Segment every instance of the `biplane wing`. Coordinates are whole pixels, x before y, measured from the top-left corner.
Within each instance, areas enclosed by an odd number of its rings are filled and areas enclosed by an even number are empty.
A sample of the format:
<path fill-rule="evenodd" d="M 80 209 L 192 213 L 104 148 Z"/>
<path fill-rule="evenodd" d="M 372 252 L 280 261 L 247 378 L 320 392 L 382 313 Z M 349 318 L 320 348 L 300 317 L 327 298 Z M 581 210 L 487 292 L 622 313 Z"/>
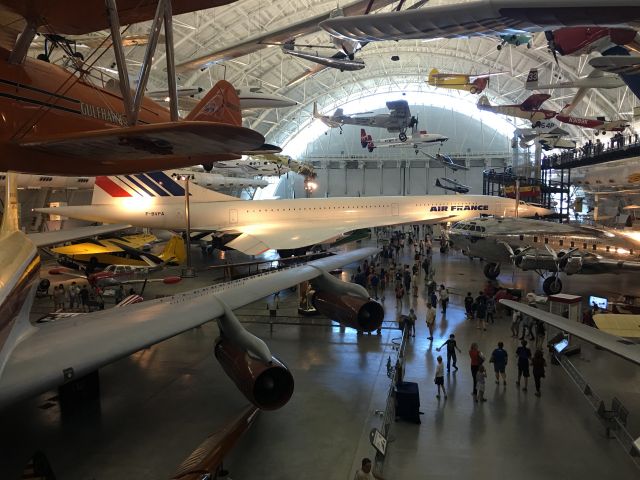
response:
<path fill-rule="evenodd" d="M 184 165 L 200 163 L 200 159 L 255 149 L 263 145 L 264 137 L 254 130 L 227 124 L 187 120 L 178 122 L 143 125 L 91 131 L 81 131 L 5 144 L 11 153 L 21 158 L 19 166 L 6 154 L 0 162 L 0 170 L 19 170 L 26 173 L 48 173 L 48 167 L 59 174 L 76 174 L 80 161 L 83 174 L 98 175 L 111 172 L 130 173 L 144 171 L 151 161 L 154 169 L 174 168 L 178 163 Z"/>

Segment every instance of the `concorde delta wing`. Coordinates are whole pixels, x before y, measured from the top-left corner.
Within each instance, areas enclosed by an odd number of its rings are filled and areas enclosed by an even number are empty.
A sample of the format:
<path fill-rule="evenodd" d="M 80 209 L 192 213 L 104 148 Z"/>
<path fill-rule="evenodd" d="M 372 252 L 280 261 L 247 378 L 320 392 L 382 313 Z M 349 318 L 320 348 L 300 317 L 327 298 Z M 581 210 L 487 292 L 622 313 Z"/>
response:
<path fill-rule="evenodd" d="M 111 233 L 126 229 L 131 227 L 131 225 L 123 224 L 110 224 L 106 225 L 83 227 L 72 229 L 27 234 L 28 238 L 34 243 L 36 247 L 42 247 L 64 243 L 70 241 Z"/>
<path fill-rule="evenodd" d="M 220 299 L 231 309 L 235 309 L 301 282 L 315 278 L 321 273 L 316 267 L 326 271 L 355 262 L 375 254 L 378 250 L 374 248 L 365 248 L 313 261 L 306 265 L 199 289 L 167 297 L 118 308 L 96 312 L 34 327 L 30 330 L 30 334 L 15 346 L 0 377 L 0 407 L 15 401 L 61 385 L 66 381 L 80 377 L 120 358 L 221 316 L 225 310 Z"/>
<path fill-rule="evenodd" d="M 572 321 L 560 316 L 517 302 L 509 300 L 502 300 L 499 302 L 508 307 L 519 311 L 529 316 L 542 321 L 554 327 L 576 336 L 584 340 L 634 363 L 640 366 L 640 344 L 629 344 L 629 342 L 623 339 L 594 328 Z"/>

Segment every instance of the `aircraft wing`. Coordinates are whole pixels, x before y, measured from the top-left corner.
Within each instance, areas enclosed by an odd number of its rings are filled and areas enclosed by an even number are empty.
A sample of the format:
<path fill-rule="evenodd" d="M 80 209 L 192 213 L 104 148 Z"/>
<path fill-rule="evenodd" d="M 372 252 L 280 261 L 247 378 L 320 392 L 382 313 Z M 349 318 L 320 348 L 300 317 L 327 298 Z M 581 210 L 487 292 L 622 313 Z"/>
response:
<path fill-rule="evenodd" d="M 202 288 L 159 299 L 101 311 L 37 326 L 32 325 L 10 355 L 0 378 L 0 407 L 23 398 L 45 391 L 82 376 L 127 355 L 205 323 L 223 314 L 224 310 L 218 298 L 226 303 L 233 310 L 278 291 L 318 276 L 320 272 L 312 265 L 328 271 L 354 262 L 375 254 L 378 250 L 374 248 L 365 248 L 313 261 L 306 265 L 232 282 Z"/>
<path fill-rule="evenodd" d="M 107 225 L 83 227 L 73 229 L 27 234 L 28 238 L 38 247 L 42 247 L 59 244 L 69 241 L 116 232 L 131 227 L 131 225 L 121 224 L 111 224 Z"/>
<path fill-rule="evenodd" d="M 572 321 L 560 316 L 517 302 L 510 300 L 500 300 L 500 303 L 508 307 L 519 311 L 531 317 L 542 321 L 554 327 L 576 336 L 599 347 L 634 363 L 640 366 L 640 344 L 632 344 L 627 340 L 602 331 L 596 328 L 591 327 Z"/>
<path fill-rule="evenodd" d="M 426 212 L 420 215 L 389 215 L 376 218 L 345 220 L 318 220 L 310 219 L 307 225 L 285 221 L 273 222 L 262 224 L 251 224 L 236 226 L 229 228 L 229 233 L 232 231 L 241 234 L 236 238 L 225 245 L 250 255 L 256 255 L 270 249 L 293 249 L 326 242 L 352 230 L 382 226 L 424 222 L 435 223 L 446 221 L 453 216 L 442 212 Z"/>
<path fill-rule="evenodd" d="M 176 71 L 180 73 L 188 71 L 206 68 L 214 64 L 241 57 L 271 46 L 275 43 L 282 43 L 298 37 L 320 31 L 319 23 L 329 18 L 329 13 L 323 13 L 294 24 L 290 24 L 276 30 L 256 35 L 239 44 L 234 44 L 180 64 L 176 65 Z M 342 8 L 345 15 L 356 15 L 364 13 L 370 0 L 356 0 Z M 371 10 L 376 10 L 394 2 L 396 0 L 375 0 Z"/>
<path fill-rule="evenodd" d="M 362 15 L 329 19 L 320 23 L 320 27 L 336 37 L 348 38 L 360 41 L 372 41 L 466 37 L 483 35 L 494 36 L 498 35 L 536 32 L 574 26 L 621 26 L 637 27 L 640 16 L 640 4 L 635 0 L 613 0 L 605 5 L 599 0 L 563 0 L 552 2 L 545 0 L 529 0 L 525 3 L 514 0 L 477 0 L 477 1 L 440 4 L 419 9 L 384 13 L 366 16 Z"/>
<path fill-rule="evenodd" d="M 134 126 L 82 132 L 23 140 L 17 145 L 23 150 L 37 151 L 57 157 L 68 158 L 77 173 L 78 159 L 82 159 L 82 169 L 85 174 L 99 173 L 106 166 L 117 170 L 116 165 L 122 165 L 122 171 L 139 171 L 136 161 L 155 160 L 161 163 L 163 159 L 205 157 L 220 154 L 227 154 L 254 149 L 264 144 L 264 136 L 250 129 L 226 124 L 197 121 L 182 121 L 176 122 Z M 9 170 L 19 170 L 15 163 L 0 162 L 0 167 Z"/>
<path fill-rule="evenodd" d="M 526 99 L 521 105 L 521 108 L 526 111 L 531 111 L 538 110 L 545 101 L 552 96 L 548 94 L 533 94 Z"/>
<path fill-rule="evenodd" d="M 400 118 L 404 118 L 408 119 L 411 116 L 409 106 L 407 101 L 403 100 L 394 101 L 386 102 L 386 106 L 391 111 L 389 112 L 390 116 Z"/>

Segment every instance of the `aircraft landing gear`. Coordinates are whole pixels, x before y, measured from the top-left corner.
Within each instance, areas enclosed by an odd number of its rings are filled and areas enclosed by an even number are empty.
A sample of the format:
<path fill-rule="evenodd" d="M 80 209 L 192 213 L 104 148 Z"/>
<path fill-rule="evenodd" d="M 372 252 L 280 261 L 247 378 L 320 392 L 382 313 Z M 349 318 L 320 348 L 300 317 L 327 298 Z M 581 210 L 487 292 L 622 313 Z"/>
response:
<path fill-rule="evenodd" d="M 562 283 L 558 277 L 554 275 L 546 278 L 543 282 L 543 291 L 548 295 L 554 295 L 560 293 L 562 289 Z"/>
<path fill-rule="evenodd" d="M 408 138 L 405 132 L 400 132 L 399 136 L 399 140 L 403 142 L 405 142 L 407 139 Z"/>
<path fill-rule="evenodd" d="M 484 276 L 491 280 L 494 280 L 499 276 L 500 272 L 500 265 L 495 263 L 487 263 L 484 268 Z"/>

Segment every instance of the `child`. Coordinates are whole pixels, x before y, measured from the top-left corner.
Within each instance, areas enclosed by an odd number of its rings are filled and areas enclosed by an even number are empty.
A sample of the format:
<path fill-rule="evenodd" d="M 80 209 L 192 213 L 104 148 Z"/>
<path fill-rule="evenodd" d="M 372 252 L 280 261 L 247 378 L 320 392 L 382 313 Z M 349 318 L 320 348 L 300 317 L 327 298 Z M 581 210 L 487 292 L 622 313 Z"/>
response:
<path fill-rule="evenodd" d="M 434 382 L 437 386 L 437 394 L 436 396 L 439 400 L 440 396 L 440 390 L 441 388 L 445 399 L 447 399 L 446 391 L 444 385 L 444 366 L 443 361 L 441 356 L 437 356 L 437 363 L 435 375 Z"/>
<path fill-rule="evenodd" d="M 484 402 L 488 400 L 484 397 L 485 385 L 485 381 L 487 376 L 485 368 L 483 364 L 480 364 L 477 374 L 477 393 L 476 402 L 480 401 Z"/>

